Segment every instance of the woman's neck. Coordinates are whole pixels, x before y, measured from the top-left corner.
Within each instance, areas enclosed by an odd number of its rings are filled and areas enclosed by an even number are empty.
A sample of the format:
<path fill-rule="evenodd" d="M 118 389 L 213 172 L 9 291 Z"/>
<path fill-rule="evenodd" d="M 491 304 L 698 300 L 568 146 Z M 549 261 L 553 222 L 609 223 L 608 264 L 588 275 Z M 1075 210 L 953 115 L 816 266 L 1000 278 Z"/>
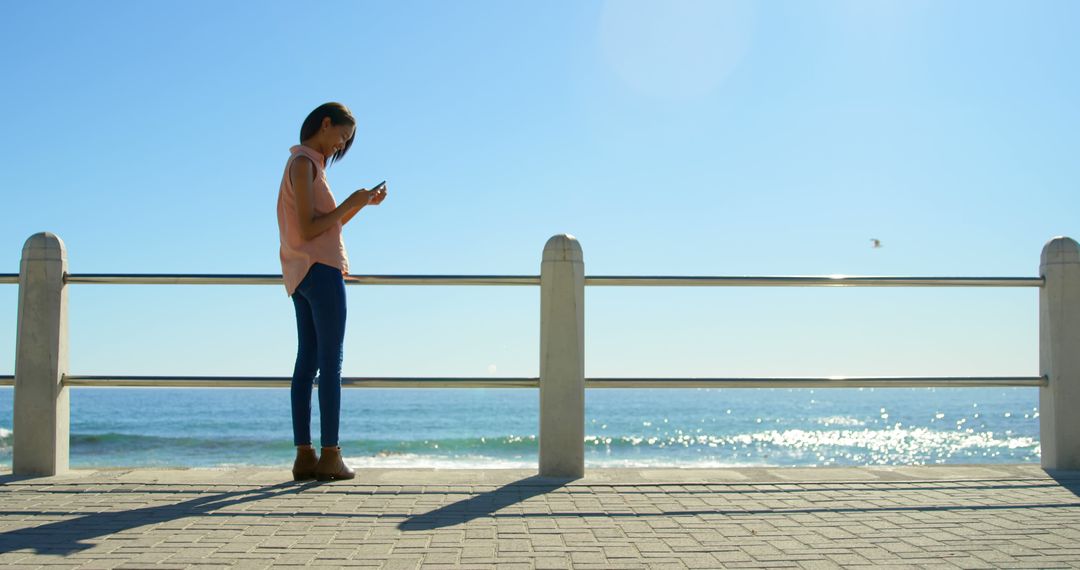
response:
<path fill-rule="evenodd" d="M 301 145 L 311 149 L 320 154 L 323 157 L 324 167 L 326 162 L 329 158 L 325 149 L 321 149 L 318 144 L 313 141 L 309 140 L 307 141 L 302 141 Z"/>

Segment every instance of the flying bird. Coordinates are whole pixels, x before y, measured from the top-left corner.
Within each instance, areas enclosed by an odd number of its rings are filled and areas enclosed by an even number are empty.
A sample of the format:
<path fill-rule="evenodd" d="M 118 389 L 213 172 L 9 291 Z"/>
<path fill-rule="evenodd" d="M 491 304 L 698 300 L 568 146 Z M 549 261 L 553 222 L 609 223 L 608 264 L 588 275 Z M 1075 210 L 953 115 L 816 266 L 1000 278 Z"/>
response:
<path fill-rule="evenodd" d="M 881 248 L 882 246 L 880 239 L 872 238 L 870 240 L 872 243 L 872 248 Z"/>

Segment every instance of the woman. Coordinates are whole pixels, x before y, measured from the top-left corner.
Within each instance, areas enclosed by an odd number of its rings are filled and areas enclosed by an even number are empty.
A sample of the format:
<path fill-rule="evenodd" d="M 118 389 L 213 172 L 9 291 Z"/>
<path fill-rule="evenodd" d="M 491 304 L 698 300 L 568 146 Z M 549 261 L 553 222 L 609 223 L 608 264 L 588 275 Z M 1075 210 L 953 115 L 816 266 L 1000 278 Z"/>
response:
<path fill-rule="evenodd" d="M 294 480 L 316 479 L 322 480 L 351 479 L 356 475 L 343 461 L 339 444 L 340 383 L 346 315 L 346 299 L 343 276 L 348 273 L 348 261 L 342 237 L 342 227 L 365 206 L 380 204 L 386 197 L 385 184 L 373 190 L 360 189 L 354 192 L 340 205 L 336 204 L 325 177 L 325 166 L 343 158 L 353 142 L 356 122 L 350 111 L 341 103 L 326 103 L 313 110 L 302 124 L 299 145 L 291 147 L 279 193 L 277 211 L 280 239 L 280 256 L 286 292 L 292 297 L 297 319 L 298 351 L 291 384 L 292 423 L 297 454 L 293 467 Z M 321 457 L 317 457 L 310 438 L 311 397 L 316 371 L 319 375 L 318 391 L 321 426 Z"/>

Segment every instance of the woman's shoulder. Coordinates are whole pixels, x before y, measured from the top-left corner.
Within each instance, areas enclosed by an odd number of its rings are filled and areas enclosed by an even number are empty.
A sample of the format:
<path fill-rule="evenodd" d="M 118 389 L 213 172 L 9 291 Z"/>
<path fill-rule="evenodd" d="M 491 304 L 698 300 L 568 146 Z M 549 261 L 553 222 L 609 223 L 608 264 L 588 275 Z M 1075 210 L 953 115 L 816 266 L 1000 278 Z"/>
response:
<path fill-rule="evenodd" d="M 309 147 L 302 145 L 295 145 L 290 148 L 290 161 L 299 157 L 304 157 L 310 160 L 312 163 L 317 165 L 321 163 L 324 158 L 319 152 Z"/>
<path fill-rule="evenodd" d="M 287 174 L 293 181 L 307 179 L 314 182 L 318 176 L 318 171 L 314 161 L 306 155 L 300 154 L 290 158 Z"/>

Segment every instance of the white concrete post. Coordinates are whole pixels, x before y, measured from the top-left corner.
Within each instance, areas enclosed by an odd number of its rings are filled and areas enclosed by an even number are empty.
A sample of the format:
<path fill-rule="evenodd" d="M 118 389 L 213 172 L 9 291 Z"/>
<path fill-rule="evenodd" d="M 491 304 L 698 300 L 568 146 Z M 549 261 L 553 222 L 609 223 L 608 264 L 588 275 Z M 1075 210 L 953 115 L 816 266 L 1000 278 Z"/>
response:
<path fill-rule="evenodd" d="M 30 237 L 24 245 L 20 270 L 15 372 L 13 473 L 17 475 L 53 475 L 66 471 L 69 463 L 69 391 L 60 383 L 68 365 L 67 295 L 64 280 L 67 269 L 66 248 L 60 238 L 50 233 L 39 233 Z"/>
<path fill-rule="evenodd" d="M 539 458 L 539 475 L 543 477 L 579 478 L 584 476 L 584 426 L 585 422 L 584 365 L 584 274 L 582 250 L 574 236 L 562 234 L 551 237 L 545 246 L 541 270 L 540 415 Z"/>
<path fill-rule="evenodd" d="M 1046 281 L 1040 292 L 1040 372 L 1049 378 L 1049 386 L 1040 388 L 1040 418 L 1041 464 L 1044 469 L 1080 470 L 1080 248 L 1075 240 L 1065 237 L 1056 237 L 1045 245 L 1042 252 L 1040 272 Z"/>

